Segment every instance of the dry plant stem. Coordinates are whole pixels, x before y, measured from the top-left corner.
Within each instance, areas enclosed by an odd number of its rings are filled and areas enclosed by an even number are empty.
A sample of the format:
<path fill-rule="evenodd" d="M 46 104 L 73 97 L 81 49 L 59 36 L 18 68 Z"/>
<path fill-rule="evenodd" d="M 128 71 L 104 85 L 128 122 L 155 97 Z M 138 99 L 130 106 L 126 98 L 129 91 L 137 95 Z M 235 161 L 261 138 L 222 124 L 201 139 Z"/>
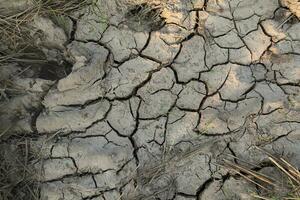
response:
<path fill-rule="evenodd" d="M 257 195 L 253 194 L 252 196 L 259 199 L 264 200 L 269 200 L 271 199 L 267 198 Z"/>
<path fill-rule="evenodd" d="M 243 167 L 236 165 L 231 164 L 230 162 L 225 160 L 225 163 L 228 164 L 231 168 L 235 168 L 250 175 L 251 175 L 256 178 L 264 182 L 273 186 L 276 186 L 274 182 L 273 184 L 273 180 L 272 180 L 268 177 L 267 177 L 264 175 Z"/>
<path fill-rule="evenodd" d="M 272 155 L 266 151 L 258 147 L 257 148 L 268 155 L 270 161 L 274 163 L 277 167 L 287 175 L 299 185 L 300 183 L 300 172 L 289 164 L 287 165 L 288 162 L 283 159 L 284 158 L 279 158 L 279 159 Z"/>
<path fill-rule="evenodd" d="M 265 190 L 270 191 L 270 190 L 258 183 L 254 181 L 250 178 L 245 175 L 244 175 L 240 172 L 237 170 L 233 168 L 230 169 L 232 170 L 238 174 L 242 177 L 254 184 L 260 187 Z"/>
<path fill-rule="evenodd" d="M 240 161 L 249 165 L 252 165 L 254 167 L 260 167 L 258 165 L 251 163 L 250 163 L 247 161 L 243 159 L 239 158 L 236 156 L 229 154 L 223 154 L 225 155 L 239 160 Z"/>
<path fill-rule="evenodd" d="M 10 126 L 1 133 L 0 134 L 0 139 L 10 130 L 12 126 Z"/>
<path fill-rule="evenodd" d="M 276 27 L 276 28 L 280 28 L 291 19 L 291 18 L 295 15 L 291 14 L 287 17 L 288 18 L 284 20 L 281 24 Z"/>
<path fill-rule="evenodd" d="M 290 171 L 292 174 L 293 175 L 299 180 L 300 180 L 300 174 L 299 170 L 294 167 L 285 160 L 286 159 L 281 158 L 279 159 L 287 165 L 290 170 Z"/>
<path fill-rule="evenodd" d="M 293 180 L 298 184 L 300 184 L 300 182 L 294 177 L 282 166 L 274 159 L 271 157 L 268 158 L 281 170 Z"/>
<path fill-rule="evenodd" d="M 282 186 L 284 187 L 288 187 L 285 189 L 289 188 L 289 193 L 292 197 L 281 197 L 281 199 L 288 200 L 290 200 L 295 199 L 300 200 L 299 190 L 300 188 L 300 172 L 291 164 L 283 158 L 280 157 L 278 158 L 274 156 L 265 150 L 262 149 L 258 147 L 255 147 L 264 153 L 268 156 L 268 158 L 274 166 L 286 175 L 287 180 L 289 180 L 291 184 L 291 186 Z M 251 176 L 259 180 L 268 185 L 278 188 L 280 184 L 279 184 L 271 179 L 271 178 L 257 172 L 251 170 L 239 165 L 234 164 L 229 161 L 225 159 L 223 167 L 224 166 L 233 171 L 237 174 L 244 178 L 248 181 L 256 185 L 265 190 L 269 191 L 271 191 L 256 181 L 252 180 L 250 176 Z M 253 197 L 264 200 L 271 200 L 271 198 L 259 196 L 260 195 L 252 195 Z M 238 159 L 240 158 L 235 158 Z"/>

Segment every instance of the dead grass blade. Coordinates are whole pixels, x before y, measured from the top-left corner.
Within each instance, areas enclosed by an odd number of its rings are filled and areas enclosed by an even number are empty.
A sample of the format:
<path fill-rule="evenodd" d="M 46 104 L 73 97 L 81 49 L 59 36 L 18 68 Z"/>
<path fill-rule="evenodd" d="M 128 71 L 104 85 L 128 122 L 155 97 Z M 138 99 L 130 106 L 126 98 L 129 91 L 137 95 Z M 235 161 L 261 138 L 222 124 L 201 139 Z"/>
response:
<path fill-rule="evenodd" d="M 273 166 L 283 173 L 285 180 L 289 181 L 291 185 L 287 184 L 280 184 L 280 181 L 276 181 L 272 178 L 243 166 L 233 163 L 225 159 L 223 165 L 237 174 L 244 178 L 248 181 L 254 184 L 267 191 L 271 191 L 269 189 L 259 182 L 252 179 L 251 177 L 255 178 L 255 179 L 260 181 L 268 186 L 279 189 L 278 191 L 285 190 L 290 191 L 286 195 L 286 197 L 279 197 L 280 199 L 289 200 L 300 200 L 300 196 L 299 192 L 300 188 L 300 173 L 298 169 L 285 159 L 281 157 L 277 157 L 273 155 L 265 150 L 258 147 L 256 148 L 261 151 L 268 156 L 268 158 Z M 252 196 L 258 199 L 267 200 L 271 200 L 275 198 L 270 198 L 254 194 Z M 256 165 L 250 164 L 254 167 Z M 240 158 L 235 158 L 238 159 Z"/>
<path fill-rule="evenodd" d="M 250 169 L 248 169 L 239 165 L 232 164 L 230 161 L 224 160 L 227 165 L 233 169 L 238 170 L 245 173 L 250 175 L 270 185 L 275 186 L 276 186 L 276 185 L 272 179 L 260 173 L 254 171 Z"/>
<path fill-rule="evenodd" d="M 290 178 L 298 184 L 296 185 L 300 185 L 300 172 L 294 167 L 290 164 L 284 159 L 280 157 L 281 158 L 277 158 L 265 150 L 261 149 L 262 148 L 257 147 L 259 150 L 268 155 L 269 160 L 279 169 L 284 173 Z"/>
<path fill-rule="evenodd" d="M 298 169 L 297 169 L 285 160 L 286 159 L 280 158 L 281 161 L 285 163 L 288 169 L 292 174 L 296 179 L 297 177 L 297 180 L 300 180 L 300 173 Z"/>
<path fill-rule="evenodd" d="M 252 194 L 253 197 L 258 199 L 265 200 L 270 200 L 272 199 L 264 197 L 254 194 Z"/>
<path fill-rule="evenodd" d="M 239 171 L 233 168 L 230 169 L 232 170 L 238 174 L 242 177 L 249 181 L 250 182 L 258 186 L 267 191 L 271 191 L 257 182 L 255 181 L 254 181 L 250 178 L 243 174 Z"/>
<path fill-rule="evenodd" d="M 0 133 L 0 139 L 10 130 L 12 126 L 8 126 L 4 131 Z"/>
<path fill-rule="evenodd" d="M 292 175 L 286 170 L 284 166 L 283 166 L 274 159 L 271 157 L 268 158 L 282 171 L 289 177 L 293 180 L 298 184 L 300 184 L 300 182 Z"/>

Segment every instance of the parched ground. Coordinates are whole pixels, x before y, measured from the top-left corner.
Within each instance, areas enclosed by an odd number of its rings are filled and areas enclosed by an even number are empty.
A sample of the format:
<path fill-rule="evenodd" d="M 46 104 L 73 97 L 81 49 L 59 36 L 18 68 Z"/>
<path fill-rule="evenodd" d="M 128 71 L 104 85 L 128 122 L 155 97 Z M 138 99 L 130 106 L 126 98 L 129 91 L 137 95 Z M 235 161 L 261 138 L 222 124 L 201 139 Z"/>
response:
<path fill-rule="evenodd" d="M 56 50 L 43 50 L 51 56 L 61 52 L 73 65 L 71 73 L 58 81 L 52 81 L 41 79 L 19 79 L 19 83 L 31 94 L 14 98 L 13 102 L 5 104 L 8 110 L 16 104 L 28 109 L 39 108 L 39 112 L 18 121 L 15 131 L 32 134 L 36 137 L 31 143 L 32 150 L 42 160 L 35 164 L 37 178 L 41 183 L 41 200 L 81 200 L 85 199 L 110 200 L 124 199 L 197 200 L 253 199 L 252 194 L 260 192 L 258 188 L 221 166 L 223 158 L 239 164 L 243 160 L 256 165 L 249 167 L 257 171 L 272 171 L 266 160 L 266 156 L 255 146 L 286 156 L 296 166 L 300 167 L 300 23 L 296 16 L 290 17 L 291 11 L 276 0 L 181 0 L 169 1 L 161 8 L 142 15 L 147 6 L 143 4 L 130 10 L 118 4 L 117 0 L 99 0 L 77 14 L 73 19 L 69 37 L 60 29 L 46 19 L 48 26 L 40 29 L 50 33 L 46 36 L 62 46 Z"/>

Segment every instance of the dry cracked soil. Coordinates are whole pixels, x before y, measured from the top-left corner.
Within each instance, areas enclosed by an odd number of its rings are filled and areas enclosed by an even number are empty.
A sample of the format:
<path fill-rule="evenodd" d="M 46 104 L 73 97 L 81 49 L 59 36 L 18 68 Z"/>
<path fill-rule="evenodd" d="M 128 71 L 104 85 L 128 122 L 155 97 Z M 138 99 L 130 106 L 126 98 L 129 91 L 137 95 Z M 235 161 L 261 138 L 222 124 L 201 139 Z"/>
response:
<path fill-rule="evenodd" d="M 69 31 L 64 30 L 51 20 L 41 17 L 35 20 L 35 27 L 45 33 L 44 42 L 53 44 L 43 49 L 49 60 L 59 60 L 62 56 L 72 68 L 64 75 L 50 78 L 44 74 L 34 78 L 17 77 L 12 81 L 24 90 L 22 94 L 4 98 L 6 90 L 2 90 L 1 109 L 6 111 L 1 116 L 3 131 L 10 127 L 11 135 L 0 144 L 8 148 L 15 145 L 16 134 L 30 139 L 30 152 L 40 159 L 34 162 L 35 180 L 40 183 L 40 195 L 42 200 L 129 200 L 133 199 L 170 200 L 209 200 L 254 199 L 252 193 L 259 193 L 259 188 L 223 167 L 221 159 L 227 159 L 238 164 L 243 160 L 256 165 L 252 169 L 258 171 L 271 168 L 266 161 L 266 156 L 256 146 L 287 157 L 296 166 L 300 167 L 300 23 L 296 16 L 278 0 L 178 0 L 168 1 L 161 7 L 150 7 L 151 12 L 142 13 L 149 8 L 145 3 L 129 9 L 116 0 L 97 0 L 92 4 L 75 12 L 73 17 L 68 19 Z M 23 67 L 16 64 L 10 64 L 2 68 L 2 75 L 18 72 Z"/>

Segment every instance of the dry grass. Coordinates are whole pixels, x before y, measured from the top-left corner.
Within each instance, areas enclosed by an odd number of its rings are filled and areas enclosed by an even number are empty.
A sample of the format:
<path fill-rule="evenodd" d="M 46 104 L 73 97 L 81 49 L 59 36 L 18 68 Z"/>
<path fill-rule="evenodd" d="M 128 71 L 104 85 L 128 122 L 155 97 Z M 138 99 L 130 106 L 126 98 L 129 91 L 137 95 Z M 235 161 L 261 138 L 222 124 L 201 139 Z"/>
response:
<path fill-rule="evenodd" d="M 32 35 L 32 29 L 31 24 L 36 16 L 45 16 L 49 17 L 58 16 L 68 16 L 72 12 L 84 6 L 89 3 L 89 0 L 32 0 L 22 10 L 18 9 L 11 11 L 5 10 L 5 8 L 0 8 L 1 13 L 0 14 L 0 44 L 3 45 L 2 50 L 0 45 L 0 63 L 9 61 L 16 62 L 20 61 L 25 62 L 40 62 L 40 60 L 35 58 L 37 55 L 40 56 L 40 54 L 37 54 L 37 48 L 33 45 L 32 41 L 34 41 L 34 35 Z"/>
<path fill-rule="evenodd" d="M 21 44 L 25 42 L 26 39 L 31 39 L 31 36 L 29 34 L 31 28 L 29 25 L 33 20 L 37 16 L 58 16 L 67 15 L 71 12 L 78 9 L 88 2 L 87 0 L 33 0 L 32 4 L 25 9 L 14 13 L 0 14 L 0 37 L 1 35 L 0 41 L 7 41 L 13 47 L 17 47 Z"/>
<path fill-rule="evenodd" d="M 32 168 L 30 162 L 32 159 L 32 155 L 30 154 L 29 147 L 27 140 L 22 141 L 24 142 L 19 143 L 14 146 L 8 145 L 1 145 L 0 148 L 0 199 L 3 200 L 12 200 L 10 199 L 19 200 L 35 200 L 39 199 L 39 192 L 37 184 L 33 181 L 33 177 Z"/>
<path fill-rule="evenodd" d="M 0 5 L 0 66 L 4 63 L 19 63 L 26 70 L 33 64 L 39 64 L 47 62 L 41 50 L 33 42 L 37 35 L 32 35 L 32 23 L 37 16 L 50 17 L 66 17 L 70 16 L 72 12 L 77 10 L 90 3 L 89 0 L 23 0 L 30 3 L 23 4 L 27 6 L 22 6 L 14 9 L 15 2 L 4 3 Z M 8 129 L 0 133 L 0 200 L 35 200 L 39 199 L 39 188 L 37 182 L 33 180 L 33 172 L 32 163 L 35 158 L 30 151 L 29 138 L 24 137 L 20 138 L 11 139 L 5 142 L 2 140 L 6 135 L 10 127 L 6 128 Z M 0 100 L 8 101 L 9 100 L 6 96 L 8 90 L 12 89 L 16 90 L 8 78 L 7 80 L 0 80 Z M 1 7 L 1 5 L 5 5 L 9 7 Z M 16 2 L 23 2 L 20 0 Z"/>
<path fill-rule="evenodd" d="M 160 6 L 158 5 L 162 6 L 164 5 L 169 1 L 171 0 L 123 0 L 123 3 L 130 6 L 135 5 L 139 5 L 147 3 L 147 4 L 153 6 L 153 5 Z"/>
<path fill-rule="evenodd" d="M 124 0 L 119 2 L 120 6 L 119 7 L 123 8 L 123 12 L 124 12 L 127 19 L 128 26 L 132 28 L 137 31 L 147 31 L 156 30 L 160 28 L 163 24 L 164 20 L 161 15 L 162 11 L 167 7 L 169 1 L 167 0 Z"/>
<path fill-rule="evenodd" d="M 242 166 L 243 165 L 238 165 L 227 160 L 224 160 L 224 166 L 247 180 L 248 181 L 256 185 L 263 193 L 263 195 L 253 194 L 253 198 L 264 200 L 275 200 L 279 199 L 288 200 L 300 200 L 300 173 L 298 169 L 285 159 L 281 157 L 277 156 L 273 156 L 273 155 L 264 150 L 259 148 L 263 152 L 268 156 L 269 161 L 276 170 L 282 174 L 280 179 L 277 177 L 268 175 L 252 170 L 248 167 Z M 249 163 L 247 164 L 254 165 Z"/>

